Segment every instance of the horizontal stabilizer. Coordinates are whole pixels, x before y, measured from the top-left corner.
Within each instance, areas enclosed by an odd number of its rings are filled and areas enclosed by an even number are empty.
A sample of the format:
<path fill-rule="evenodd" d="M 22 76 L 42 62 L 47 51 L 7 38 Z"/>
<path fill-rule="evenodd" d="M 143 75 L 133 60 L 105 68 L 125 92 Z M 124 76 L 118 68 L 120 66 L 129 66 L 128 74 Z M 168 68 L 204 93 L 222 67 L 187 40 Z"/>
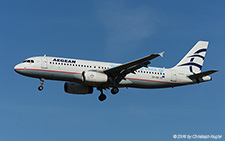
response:
<path fill-rule="evenodd" d="M 191 79 L 196 79 L 201 78 L 205 76 L 207 76 L 214 73 L 218 71 L 219 70 L 212 70 L 204 72 L 203 72 L 196 74 L 187 76 Z"/>

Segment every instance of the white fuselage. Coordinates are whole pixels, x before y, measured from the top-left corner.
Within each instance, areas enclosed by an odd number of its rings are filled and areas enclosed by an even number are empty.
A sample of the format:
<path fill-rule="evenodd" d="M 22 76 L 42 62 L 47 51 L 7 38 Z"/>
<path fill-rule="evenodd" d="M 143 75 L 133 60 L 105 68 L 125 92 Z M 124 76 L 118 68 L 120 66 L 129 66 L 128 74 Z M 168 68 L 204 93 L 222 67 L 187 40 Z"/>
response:
<path fill-rule="evenodd" d="M 32 57 L 27 59 L 22 63 L 15 66 L 14 70 L 19 73 L 23 75 L 36 78 L 54 80 L 67 81 L 74 82 L 87 85 L 88 86 L 98 87 L 100 85 L 106 87 L 112 87 L 112 83 L 104 83 L 104 84 L 96 82 L 86 82 L 82 80 L 82 72 L 92 70 L 101 72 L 108 69 L 109 69 L 122 64 L 92 61 L 73 59 L 54 57 L 49 57 L 43 56 L 41 57 Z M 172 87 L 197 83 L 211 80 L 211 77 L 207 76 L 197 82 L 196 80 L 192 80 L 186 76 L 191 74 L 182 70 L 177 70 L 172 68 L 170 69 L 151 67 L 143 67 L 135 71 L 135 73 L 131 73 L 127 74 L 125 78 L 116 86 L 119 87 L 124 87 L 147 88 L 161 88 Z M 92 78 L 87 78 L 90 79 Z"/>

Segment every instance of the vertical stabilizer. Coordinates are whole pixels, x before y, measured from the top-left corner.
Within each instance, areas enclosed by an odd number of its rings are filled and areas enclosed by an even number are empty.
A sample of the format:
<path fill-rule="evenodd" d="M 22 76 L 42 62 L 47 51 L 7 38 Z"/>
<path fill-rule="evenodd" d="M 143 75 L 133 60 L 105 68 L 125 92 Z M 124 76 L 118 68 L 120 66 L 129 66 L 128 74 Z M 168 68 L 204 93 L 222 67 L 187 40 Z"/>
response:
<path fill-rule="evenodd" d="M 193 74 L 200 73 L 203 65 L 207 49 L 208 45 L 209 42 L 207 41 L 198 41 L 195 45 L 184 57 L 175 67 L 172 68 L 175 69 L 180 69 L 184 70 Z"/>

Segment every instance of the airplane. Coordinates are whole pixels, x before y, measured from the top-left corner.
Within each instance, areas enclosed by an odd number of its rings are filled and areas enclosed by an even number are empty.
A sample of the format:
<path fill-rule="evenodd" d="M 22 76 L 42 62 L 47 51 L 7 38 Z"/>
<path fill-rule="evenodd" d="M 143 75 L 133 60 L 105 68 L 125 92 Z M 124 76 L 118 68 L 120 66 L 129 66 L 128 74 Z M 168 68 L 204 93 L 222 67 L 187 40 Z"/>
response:
<path fill-rule="evenodd" d="M 37 90 L 43 90 L 43 86 L 44 80 L 53 80 L 66 81 L 64 85 L 64 89 L 66 93 L 73 94 L 93 94 L 93 88 L 97 88 L 100 92 L 98 99 L 103 102 L 106 98 L 106 95 L 102 91 L 111 89 L 111 94 L 116 94 L 119 92 L 119 88 L 126 87 L 149 89 L 164 88 L 181 86 L 185 85 L 196 84 L 204 82 L 211 81 L 212 79 L 209 75 L 214 73 L 219 70 L 213 70 L 201 72 L 207 49 L 209 41 L 198 41 L 194 46 L 183 58 L 178 64 L 171 68 L 165 68 L 149 67 L 150 61 L 159 56 L 163 57 L 164 52 L 153 54 L 147 56 L 124 64 L 104 62 L 75 59 L 64 58 L 58 57 L 41 56 L 33 57 L 26 59 L 21 63 L 17 64 L 14 68 L 15 71 L 20 74 L 26 76 L 40 79 L 40 85 Z"/>

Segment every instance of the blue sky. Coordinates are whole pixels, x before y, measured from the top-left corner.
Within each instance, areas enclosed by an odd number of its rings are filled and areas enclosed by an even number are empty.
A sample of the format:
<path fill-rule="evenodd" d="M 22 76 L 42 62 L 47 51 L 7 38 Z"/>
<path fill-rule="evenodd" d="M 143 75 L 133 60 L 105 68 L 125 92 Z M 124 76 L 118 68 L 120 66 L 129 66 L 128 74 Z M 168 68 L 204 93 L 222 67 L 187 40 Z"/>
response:
<path fill-rule="evenodd" d="M 56 141 L 67 140 L 78 140 L 87 141 L 91 140 L 106 141 L 125 140 L 134 141 L 139 140 L 143 141 L 156 140 L 173 140 L 173 134 L 184 134 L 225 135 L 225 111 L 224 74 L 225 30 L 224 1 L 193 0 L 185 1 L 151 1 L 147 0 L 139 1 L 134 0 L 110 1 L 98 0 L 94 1 L 90 0 L 79 1 L 65 0 L 34 1 L 24 0 L 19 1 L 4 0 L 0 1 L 0 42 L 2 66 L 1 72 L 0 117 L 0 140 L 9 141 L 21 140 L 26 141 L 52 140 Z M 50 81 L 45 81 L 43 92 L 38 92 L 39 80 L 22 76 L 15 73 L 13 67 L 18 63 L 31 56 L 44 55 L 74 58 L 123 63 L 154 53 L 165 51 L 164 58 L 158 58 L 152 61 L 152 66 L 163 67 L 173 67 L 189 50 L 198 40 L 206 40 L 210 42 L 204 65 L 203 70 L 217 69 L 220 71 L 213 75 L 213 81 L 196 85 L 174 88 L 152 90 L 132 89 L 120 89 L 120 93 L 114 96 L 109 91 L 105 91 L 108 97 L 106 101 L 101 103 L 97 99 L 99 91 L 95 90 L 93 94 L 84 96 L 66 94 L 63 89 L 64 82 Z"/>

